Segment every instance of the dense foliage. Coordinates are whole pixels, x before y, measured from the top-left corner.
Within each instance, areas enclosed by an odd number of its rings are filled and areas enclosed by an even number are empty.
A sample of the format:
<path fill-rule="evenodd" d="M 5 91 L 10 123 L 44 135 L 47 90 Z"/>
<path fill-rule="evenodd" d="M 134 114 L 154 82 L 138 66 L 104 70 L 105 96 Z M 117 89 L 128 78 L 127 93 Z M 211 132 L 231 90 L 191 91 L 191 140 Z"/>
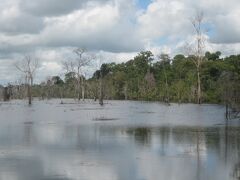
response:
<path fill-rule="evenodd" d="M 196 74 L 196 68 L 193 61 L 194 57 L 192 56 L 186 57 L 183 55 L 176 55 L 172 60 L 168 55 L 164 54 L 160 55 L 157 59 L 153 59 L 153 54 L 149 51 L 139 53 L 135 58 L 124 63 L 118 64 L 113 63 L 103 64 L 100 70 L 95 72 L 93 78 L 89 79 L 90 82 L 98 78 L 96 74 L 102 71 L 104 75 L 104 81 L 107 88 L 104 92 L 106 97 L 110 99 L 149 100 L 179 102 L 196 102 L 197 79 Z M 226 88 L 228 89 L 228 93 L 232 93 L 236 94 L 239 90 L 240 80 L 240 55 L 234 55 L 224 58 L 220 58 L 221 53 L 219 52 L 213 53 L 207 52 L 204 58 L 204 62 L 201 68 L 202 96 L 202 101 L 208 103 L 219 103 L 225 101 Z"/>
<path fill-rule="evenodd" d="M 156 57 L 149 51 L 141 52 L 135 57 L 127 62 L 118 64 L 114 63 L 102 64 L 100 69 L 94 72 L 93 76 L 89 79 L 81 78 L 85 87 L 85 97 L 96 99 L 99 97 L 99 90 L 100 88 L 105 99 L 117 99 L 140 100 L 171 102 L 196 102 L 197 84 L 197 76 L 196 67 L 194 63 L 194 56 L 186 56 L 179 54 L 172 58 L 171 58 L 166 54 L 162 54 Z M 201 78 L 202 102 L 209 103 L 220 103 L 228 101 L 233 101 L 239 104 L 240 80 L 240 55 L 232 55 L 221 59 L 221 53 L 219 52 L 211 53 L 206 51 L 200 71 Z M 33 90 L 33 95 L 42 98 L 64 98 L 68 97 L 72 98 L 77 97 L 76 76 L 75 72 L 67 72 L 63 80 L 58 76 L 56 76 L 49 78 L 44 82 L 38 85 L 34 85 Z M 23 85 L 19 85 L 14 91 L 13 95 L 17 98 L 25 97 L 24 95 L 20 95 L 24 88 Z"/>

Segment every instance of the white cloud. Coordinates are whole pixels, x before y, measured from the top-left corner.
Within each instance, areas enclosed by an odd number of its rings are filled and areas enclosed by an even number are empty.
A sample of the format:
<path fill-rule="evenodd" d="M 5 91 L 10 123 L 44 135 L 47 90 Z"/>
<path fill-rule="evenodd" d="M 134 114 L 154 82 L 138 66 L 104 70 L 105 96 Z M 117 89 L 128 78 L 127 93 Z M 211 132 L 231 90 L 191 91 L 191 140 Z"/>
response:
<path fill-rule="evenodd" d="M 121 9 L 117 6 L 109 4 L 95 7 L 89 7 L 83 10 L 79 10 L 65 16 L 54 18 L 50 18 L 46 19 L 46 27 L 39 37 L 39 41 L 44 45 L 49 46 L 78 46 L 93 50 L 118 51 L 131 51 L 135 50 L 140 49 L 143 45 L 140 38 L 136 36 L 135 29 L 134 25 L 121 16 Z"/>
<path fill-rule="evenodd" d="M 146 9 L 137 9 L 136 2 L 139 0 L 89 0 L 85 1 L 65 0 L 1 0 L 0 9 L 0 63 L 1 67 L 0 82 L 13 81 L 16 73 L 12 69 L 11 65 L 14 60 L 19 59 L 26 54 L 32 54 L 39 58 L 44 67 L 41 71 L 41 79 L 44 74 L 49 75 L 60 71 L 61 61 L 72 56 L 72 49 L 76 47 L 83 47 L 94 53 L 99 54 L 103 57 L 106 62 L 121 62 L 126 61 L 134 57 L 139 51 L 146 50 L 151 50 L 154 54 L 165 53 L 169 53 L 172 55 L 183 52 L 183 47 L 186 41 L 190 41 L 193 35 L 193 30 L 190 20 L 197 11 L 204 11 L 205 22 L 204 27 L 211 30 L 207 34 L 206 50 L 214 51 L 219 50 L 225 55 L 240 53 L 240 21 L 238 20 L 240 15 L 240 4 L 239 0 L 202 0 L 198 1 L 186 0 L 152 0 Z M 94 68 L 90 68 L 89 72 L 92 72 Z M 10 70 L 12 75 L 8 75 Z"/>
<path fill-rule="evenodd" d="M 216 33 L 212 38 L 211 40 L 214 42 L 219 43 L 227 43 L 225 44 L 232 43 L 239 43 L 240 41 L 240 23 L 239 19 L 240 15 L 240 7 L 239 5 L 239 9 L 234 11 L 234 10 L 228 14 L 226 15 L 218 15 L 215 21 L 215 26 L 214 26 Z"/>
<path fill-rule="evenodd" d="M 240 41 L 240 21 L 238 20 L 240 15 L 240 2 L 237 0 L 231 0 L 227 2 L 224 0 L 202 0 L 197 3 L 195 1 L 185 0 L 178 1 L 174 0 L 154 0 L 148 7 L 148 8 L 139 15 L 138 19 L 140 35 L 145 39 L 146 47 L 156 52 L 168 52 L 173 55 L 183 50 L 183 47 L 190 37 L 192 38 L 194 32 L 190 20 L 197 12 L 202 11 L 204 14 L 204 30 L 211 30 L 207 33 L 208 35 L 206 43 L 206 50 L 220 50 L 226 55 L 239 53 L 240 51 L 239 45 Z"/>
<path fill-rule="evenodd" d="M 126 15 L 132 11 L 131 6 L 123 6 L 124 2 L 119 3 L 109 3 L 97 6 L 92 4 L 88 6 L 84 9 L 80 9 L 69 14 L 56 17 L 45 17 L 44 22 L 44 29 L 38 34 L 30 34 L 8 35 L 0 32 L 0 41 L 3 42 L 0 46 L 0 53 L 7 53 L 10 51 L 20 52 L 25 51 L 34 51 L 34 49 L 45 47 L 84 47 L 90 50 L 101 50 L 114 52 L 133 51 L 137 51 L 144 47 L 143 42 L 136 32 L 136 27 L 134 23 L 130 21 Z M 120 8 L 124 7 L 124 9 Z"/>
<path fill-rule="evenodd" d="M 31 33 L 38 33 L 43 27 L 43 19 L 41 18 L 35 17 L 24 12 L 19 9 L 17 1 L 11 0 L 9 2 L 5 2 L 5 0 L 1 6 L 0 4 L 0 32 L 7 34 L 12 34 Z"/>
<path fill-rule="evenodd" d="M 78 9 L 81 8 L 87 4 L 92 3 L 90 4 L 95 3 L 99 4 L 100 3 L 104 3 L 108 1 L 109 0 L 21 0 L 19 4 L 22 10 L 30 13 L 37 16 L 55 16 L 70 13 L 73 11 Z"/>
<path fill-rule="evenodd" d="M 189 12 L 191 15 L 191 11 L 188 7 L 187 8 L 183 2 L 175 1 L 158 0 L 150 4 L 145 12 L 138 17 L 138 22 L 140 26 L 140 31 L 141 35 L 147 39 L 150 39 L 162 37 L 176 36 L 176 33 L 180 36 L 186 35 L 187 31 L 188 33 L 190 29 L 190 19 Z"/>

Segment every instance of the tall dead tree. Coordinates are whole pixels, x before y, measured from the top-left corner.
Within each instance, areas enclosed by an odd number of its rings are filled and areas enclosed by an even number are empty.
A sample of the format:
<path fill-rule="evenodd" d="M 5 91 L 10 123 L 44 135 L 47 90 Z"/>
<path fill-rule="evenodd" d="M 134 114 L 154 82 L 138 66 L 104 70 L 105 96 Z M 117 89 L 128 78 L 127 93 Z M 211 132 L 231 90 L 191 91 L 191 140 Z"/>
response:
<path fill-rule="evenodd" d="M 78 85 L 79 91 L 78 100 L 80 100 L 80 85 L 81 87 L 82 100 L 85 100 L 85 81 L 84 77 L 85 73 L 83 71 L 83 67 L 89 65 L 91 59 L 89 57 L 85 56 L 83 56 L 85 52 L 85 49 L 78 48 L 73 51 L 77 56 L 76 61 L 77 73 Z"/>
<path fill-rule="evenodd" d="M 22 61 L 16 63 L 15 66 L 20 72 L 24 74 L 25 78 L 25 83 L 27 87 L 28 104 L 31 105 L 32 103 L 32 93 L 33 79 L 37 69 L 38 69 L 39 65 L 38 63 L 38 59 L 34 58 L 33 58 L 30 56 L 25 56 Z"/>
<path fill-rule="evenodd" d="M 91 58 L 90 56 L 86 55 L 86 50 L 82 48 L 76 48 L 78 49 L 74 49 L 73 52 L 78 57 L 73 60 L 74 61 L 69 61 L 63 62 L 63 65 L 67 72 L 73 72 L 76 76 L 76 83 L 77 97 L 79 101 L 82 97 L 82 100 L 85 100 L 85 77 L 84 67 L 88 66 L 90 64 Z"/>
<path fill-rule="evenodd" d="M 193 57 L 193 61 L 196 67 L 197 75 L 197 103 L 200 104 L 201 104 L 202 99 L 201 80 L 201 68 L 203 63 L 204 57 L 204 51 L 205 43 L 203 29 L 203 21 L 204 15 L 203 17 L 203 12 L 199 12 L 191 21 L 194 29 L 195 35 L 195 43 L 193 48 L 191 48 L 192 53 Z"/>

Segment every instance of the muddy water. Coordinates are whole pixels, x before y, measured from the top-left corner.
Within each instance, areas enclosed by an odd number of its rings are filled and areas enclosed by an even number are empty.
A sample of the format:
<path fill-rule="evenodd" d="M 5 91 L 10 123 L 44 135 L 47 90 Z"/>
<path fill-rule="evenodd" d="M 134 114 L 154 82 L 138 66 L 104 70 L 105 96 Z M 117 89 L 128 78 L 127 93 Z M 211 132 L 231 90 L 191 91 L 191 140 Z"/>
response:
<path fill-rule="evenodd" d="M 240 175 L 240 122 L 236 120 L 227 122 L 224 118 L 224 107 L 216 105 L 200 105 L 186 104 L 182 105 L 174 104 L 168 106 L 158 103 L 154 103 L 123 101 L 109 101 L 102 107 L 90 100 L 83 103 L 76 103 L 72 100 L 64 100 L 65 104 L 60 104 L 60 100 L 51 100 L 49 101 L 36 101 L 29 108 L 24 101 L 14 101 L 7 103 L 0 103 L 0 180 L 81 180 L 196 180 L 219 180 L 238 179 Z"/>

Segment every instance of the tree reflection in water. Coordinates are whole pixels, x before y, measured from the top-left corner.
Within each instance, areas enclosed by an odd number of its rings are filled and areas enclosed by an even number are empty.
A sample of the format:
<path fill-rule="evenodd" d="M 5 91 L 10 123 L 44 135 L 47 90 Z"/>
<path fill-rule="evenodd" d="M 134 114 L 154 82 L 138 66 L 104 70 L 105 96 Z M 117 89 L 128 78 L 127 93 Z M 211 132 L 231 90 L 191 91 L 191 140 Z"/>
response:
<path fill-rule="evenodd" d="M 70 104 L 58 105 L 54 100 L 47 103 L 39 102 L 30 107 L 14 102 L 2 104 L 0 110 L 0 179 L 38 180 L 43 179 L 53 179 L 57 180 L 68 179 L 74 180 L 81 179 L 137 180 L 141 179 L 156 180 L 176 179 L 181 180 L 203 180 L 207 179 L 216 180 L 238 180 L 240 172 L 240 125 L 229 121 L 224 125 L 224 107 L 212 105 L 176 105 L 166 106 L 156 103 L 122 102 L 110 101 L 114 105 L 107 104 L 99 109 L 97 104 Z M 101 116 L 119 119 L 116 121 L 93 121 L 93 119 Z M 153 109 L 155 113 L 138 113 L 139 110 L 149 112 Z"/>

